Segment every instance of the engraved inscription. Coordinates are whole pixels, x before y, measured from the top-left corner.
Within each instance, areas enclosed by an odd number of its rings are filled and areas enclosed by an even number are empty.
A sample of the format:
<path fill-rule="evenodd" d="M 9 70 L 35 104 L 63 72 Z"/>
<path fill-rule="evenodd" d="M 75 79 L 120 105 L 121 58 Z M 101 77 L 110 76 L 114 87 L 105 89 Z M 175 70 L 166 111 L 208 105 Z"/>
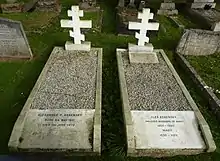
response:
<path fill-rule="evenodd" d="M 198 127 L 197 121 L 193 111 L 132 111 L 132 116 L 134 131 L 136 138 L 136 144 L 139 149 L 150 148 L 154 147 L 155 148 L 199 148 L 203 147 L 204 143 L 201 137 Z"/>
<path fill-rule="evenodd" d="M 40 124 L 42 126 L 50 127 L 52 126 L 63 127 L 67 126 L 68 127 L 75 126 L 75 123 L 78 118 L 75 117 L 80 117 L 84 115 L 81 113 L 40 113 L 36 116 L 38 116 L 40 120 L 42 120 Z"/>
<path fill-rule="evenodd" d="M 20 24 L 19 23 L 0 19 L 0 57 L 10 57 L 12 56 L 30 57 L 31 55 L 27 42 L 23 36 Z"/>
<path fill-rule="evenodd" d="M 175 130 L 177 125 L 178 127 L 180 123 L 181 124 L 184 124 L 184 120 L 175 115 L 153 115 L 151 116 L 144 121 L 147 123 L 156 123 L 155 127 L 156 126 L 159 129 L 160 133 L 159 132 L 160 137 L 178 137 L 178 133 Z"/>

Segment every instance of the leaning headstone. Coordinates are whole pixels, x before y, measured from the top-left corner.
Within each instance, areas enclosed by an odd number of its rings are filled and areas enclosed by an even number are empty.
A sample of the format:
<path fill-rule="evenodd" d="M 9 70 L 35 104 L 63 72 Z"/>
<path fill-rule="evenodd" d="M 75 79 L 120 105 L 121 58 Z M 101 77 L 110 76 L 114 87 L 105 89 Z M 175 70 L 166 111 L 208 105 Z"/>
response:
<path fill-rule="evenodd" d="M 153 50 L 158 59 L 158 63 L 154 63 L 155 57 L 147 59 L 143 58 L 146 62 L 133 63 L 130 58 L 129 49 L 117 49 L 117 58 L 122 104 L 122 109 L 126 132 L 127 146 L 127 154 L 130 156 L 141 156 L 162 157 L 180 155 L 193 155 L 205 152 L 213 152 L 216 148 L 213 138 L 208 125 L 199 110 L 168 58 L 162 49 L 158 50 Z M 145 31 L 147 27 L 155 29 L 159 26 L 155 24 L 147 24 L 148 19 L 153 16 L 148 9 L 144 9 L 143 13 L 139 13 L 138 17 L 143 19 L 139 27 L 134 27 Z M 146 32 L 142 34 L 140 33 L 135 36 L 139 38 L 139 42 L 136 47 L 137 51 L 142 51 L 143 56 L 148 54 L 149 49 L 152 53 L 152 45 L 147 50 L 146 46 L 143 47 L 144 42 L 149 40 L 145 35 Z M 135 56 L 141 57 L 141 53 L 134 55 Z"/>
<path fill-rule="evenodd" d="M 169 15 L 167 16 L 173 15 L 177 15 L 178 13 L 178 11 L 175 7 L 175 3 L 173 3 L 173 2 L 169 0 L 165 0 L 163 4 L 162 2 L 160 8 L 157 12 L 157 14 L 162 15 Z"/>
<path fill-rule="evenodd" d="M 0 59 L 2 58 L 6 59 L 4 58 L 30 58 L 32 57 L 32 53 L 25 33 L 22 26 L 21 22 L 11 20 L 7 19 L 0 18 Z"/>
<path fill-rule="evenodd" d="M 33 152 L 54 152 L 58 154 L 63 153 L 69 155 L 100 155 L 101 151 L 101 106 L 102 74 L 102 48 L 92 48 L 88 51 L 76 50 L 66 50 L 62 47 L 55 47 L 52 52 L 44 68 L 27 100 L 14 126 L 8 145 L 10 150 L 14 151 Z M 71 10 L 68 11 L 68 15 L 72 17 L 73 20 L 76 20 L 83 15 L 83 11 L 77 6 L 72 6 Z M 80 28 L 80 23 L 76 23 L 70 22 L 69 24 L 75 29 L 69 33 L 72 36 L 79 36 L 81 37 L 75 41 L 82 41 L 82 35 L 78 35 Z M 78 48 L 80 48 L 80 44 L 78 42 Z"/>

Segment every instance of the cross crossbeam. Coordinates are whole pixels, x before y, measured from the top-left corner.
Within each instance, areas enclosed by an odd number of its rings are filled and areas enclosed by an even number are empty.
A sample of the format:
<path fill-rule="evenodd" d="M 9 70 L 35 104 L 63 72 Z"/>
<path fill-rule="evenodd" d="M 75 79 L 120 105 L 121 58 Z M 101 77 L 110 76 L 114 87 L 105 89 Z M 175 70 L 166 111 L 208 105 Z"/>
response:
<path fill-rule="evenodd" d="M 72 28 L 74 29 L 69 31 L 70 37 L 73 37 L 74 39 L 74 44 L 81 44 L 81 41 L 85 41 L 85 35 L 81 33 L 81 28 L 91 28 L 92 26 L 92 21 L 90 20 L 80 20 L 79 16 L 80 17 L 83 17 L 83 10 L 79 10 L 79 6 L 72 6 L 70 11 L 69 9 L 67 13 L 69 17 L 72 17 L 72 20 L 61 20 L 61 27 L 66 28 Z"/>
<path fill-rule="evenodd" d="M 143 46 L 146 44 L 144 43 L 149 43 L 149 39 L 146 35 L 148 30 L 158 30 L 159 28 L 159 23 L 153 22 L 149 22 L 149 19 L 153 19 L 153 13 L 150 13 L 150 9 L 146 8 L 144 8 L 142 13 L 139 12 L 138 15 L 138 19 L 142 19 L 141 20 L 140 24 L 139 22 L 129 22 L 128 28 L 132 30 L 140 30 L 139 34 L 137 31 L 135 34 L 135 36 L 138 40 L 138 44 L 139 46 Z"/>

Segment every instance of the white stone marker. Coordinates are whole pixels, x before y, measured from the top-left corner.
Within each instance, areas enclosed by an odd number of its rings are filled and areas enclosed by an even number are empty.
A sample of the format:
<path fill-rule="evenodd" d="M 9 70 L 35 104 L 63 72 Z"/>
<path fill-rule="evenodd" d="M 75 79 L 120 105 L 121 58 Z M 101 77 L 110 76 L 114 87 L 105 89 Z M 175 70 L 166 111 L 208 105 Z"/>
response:
<path fill-rule="evenodd" d="M 73 32 L 71 29 L 69 32 L 70 33 L 70 37 L 73 37 L 74 39 L 74 43 L 67 41 L 65 45 L 65 50 L 75 50 L 86 51 L 90 51 L 91 45 L 91 43 L 89 42 L 83 42 L 82 44 L 82 41 L 85 41 L 85 35 L 80 33 L 82 32 L 79 30 L 82 28 L 91 28 L 92 26 L 92 21 L 90 20 L 80 20 L 79 16 L 80 17 L 83 17 L 83 10 L 79 10 L 79 6 L 72 6 L 70 11 L 69 9 L 68 12 L 67 11 L 69 17 L 72 17 L 72 20 L 61 20 L 61 27 L 66 28 L 73 28 Z"/>
<path fill-rule="evenodd" d="M 135 34 L 135 36 L 138 40 L 138 45 L 133 44 L 129 44 L 129 56 L 130 62 L 135 63 L 158 63 L 158 59 L 156 54 L 157 53 L 152 50 L 154 49 L 152 44 L 150 42 L 149 44 L 149 39 L 146 35 L 148 30 L 158 30 L 159 28 L 159 23 L 151 22 L 149 22 L 149 19 L 153 19 L 153 13 L 150 13 L 150 9 L 148 8 L 144 8 L 142 14 L 140 11 L 138 14 L 138 19 L 141 19 L 141 22 L 129 22 L 128 28 L 132 30 L 140 30 L 139 34 L 137 31 Z"/>
<path fill-rule="evenodd" d="M 197 120 L 195 116 L 194 111 L 136 111 L 132 110 L 131 113 L 133 121 L 134 131 L 136 139 L 136 148 L 139 149 L 197 149 L 205 149 L 205 145 L 203 140 L 199 131 L 199 126 Z"/>

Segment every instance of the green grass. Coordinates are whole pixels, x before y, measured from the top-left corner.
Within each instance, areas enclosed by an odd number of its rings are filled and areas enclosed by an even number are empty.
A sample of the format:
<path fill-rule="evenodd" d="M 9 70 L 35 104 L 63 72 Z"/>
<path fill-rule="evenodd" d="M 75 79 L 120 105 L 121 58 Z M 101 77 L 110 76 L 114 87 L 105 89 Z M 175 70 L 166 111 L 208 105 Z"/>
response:
<path fill-rule="evenodd" d="M 138 158 L 134 158 L 126 157 L 126 144 L 122 113 L 122 105 L 120 97 L 119 83 L 118 76 L 116 56 L 116 48 L 127 48 L 128 42 L 136 42 L 134 36 L 125 37 L 116 35 L 116 30 L 115 7 L 118 3 L 114 0 L 101 2 L 99 3 L 104 11 L 103 16 L 102 32 L 87 32 L 86 39 L 92 42 L 93 47 L 103 47 L 103 73 L 102 118 L 102 157 L 82 157 L 70 158 L 73 160 L 81 161 L 86 160 L 90 161 L 94 160 L 111 161 L 163 161 L 217 161 L 220 157 L 220 127 L 213 114 L 209 110 L 207 105 L 197 93 L 187 75 L 176 66 L 176 68 L 184 80 L 197 103 L 200 109 L 210 126 L 217 145 L 217 151 L 211 154 L 207 153 L 195 156 L 179 156 L 171 158 L 154 159 L 146 157 Z M 61 18 L 67 18 L 66 11 L 73 4 L 72 0 L 61 0 L 63 9 L 59 16 L 49 15 L 41 21 L 37 21 L 44 17 L 44 14 L 36 13 L 30 13 L 10 15 L 0 15 L 22 21 L 26 30 L 36 32 L 26 32 L 35 57 L 32 61 L 18 61 L 0 62 L 0 125 L 2 130 L 0 134 L 0 152 L 3 154 L 9 154 L 7 147 L 8 140 L 15 121 L 38 77 L 54 46 L 64 46 L 65 41 L 70 39 L 68 35 L 68 30 L 61 28 L 59 22 Z M 157 19 L 164 26 L 164 30 L 160 30 L 157 32 L 150 32 L 150 40 L 156 48 L 161 48 L 165 50 L 171 61 L 175 64 L 174 57 L 174 50 L 181 35 L 181 30 L 175 27 L 170 20 L 162 16 L 158 16 Z M 85 15 L 95 20 L 100 19 L 93 13 Z"/>
<path fill-rule="evenodd" d="M 196 70 L 202 78 L 207 84 L 209 86 L 217 90 L 217 89 L 220 90 L 220 53 L 217 53 L 212 55 L 206 56 L 188 56 L 186 57 L 187 59 L 190 63 Z M 216 93 L 216 94 L 220 99 L 220 94 Z"/>

